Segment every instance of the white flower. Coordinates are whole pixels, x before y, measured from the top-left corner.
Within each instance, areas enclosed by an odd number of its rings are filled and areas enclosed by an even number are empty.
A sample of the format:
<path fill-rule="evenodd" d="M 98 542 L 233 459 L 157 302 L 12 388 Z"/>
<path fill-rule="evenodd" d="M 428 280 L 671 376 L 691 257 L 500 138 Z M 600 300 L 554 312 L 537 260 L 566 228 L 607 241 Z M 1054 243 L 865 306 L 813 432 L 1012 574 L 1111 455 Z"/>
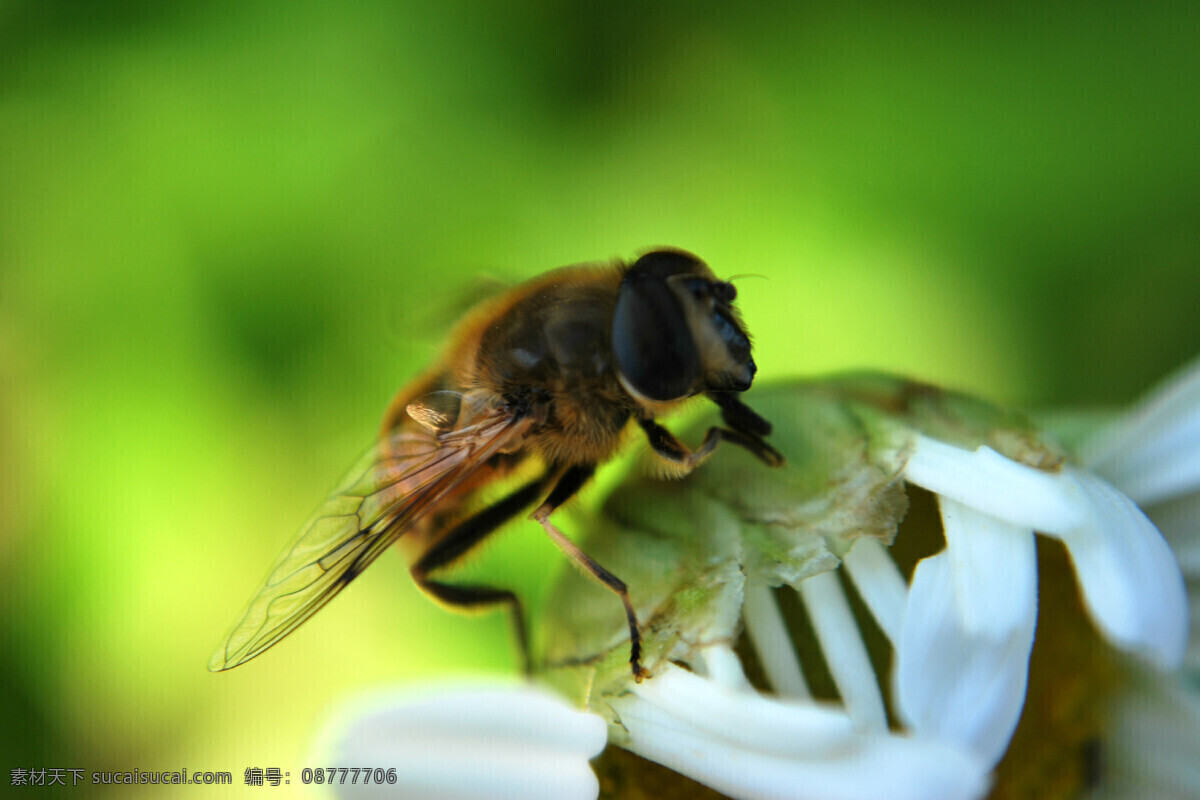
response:
<path fill-rule="evenodd" d="M 365 697 L 343 713 L 343 720 L 332 724 L 333 763 L 349 768 L 369 767 L 365 780 L 338 782 L 333 786 L 339 798 L 409 797 L 428 800 L 594 800 L 600 788 L 588 761 L 606 746 L 605 722 L 598 716 L 575 710 L 559 697 L 534 687 L 463 683 L 404 693 Z M 393 770 L 394 781 L 379 782 L 374 769 Z"/>
<path fill-rule="evenodd" d="M 751 690 L 732 651 L 719 646 L 702 650 L 696 663 L 711 673 L 706 677 L 672 666 L 621 696 L 607 701 L 606 711 L 618 713 L 625 747 L 742 800 L 831 800 L 881 797 L 916 800 L 981 797 L 987 786 L 986 766 L 962 748 L 912 736 L 860 732 L 846 712 L 832 705 L 764 697 Z M 605 719 L 570 708 L 559 696 L 533 686 L 516 687 L 481 684 L 448 684 L 438 688 L 364 697 L 348 706 L 329 728 L 320 761 L 347 767 L 381 767 L 389 778 L 382 783 L 367 770 L 366 781 L 330 783 L 339 798 L 411 797 L 426 800 L 595 800 L 600 788 L 588 762 L 605 747 Z"/>
<path fill-rule="evenodd" d="M 1200 622 L 1200 363 L 1199 359 L 1162 384 L 1131 411 L 1083 442 L 1080 448 L 1081 457 L 1089 467 L 1118 487 L 1143 508 L 1162 532 L 1174 551 L 1188 584 L 1193 626 Z M 1192 633 L 1185 662 L 1191 671 L 1200 671 L 1200 634 Z"/>
<path fill-rule="evenodd" d="M 798 701 L 771 700 L 752 692 L 730 650 L 713 670 L 713 647 L 690 665 L 708 679 L 674 667 L 611 703 L 629 737 L 626 747 L 736 798 L 909 796 L 931 798 L 980 796 L 987 788 L 986 774 L 1003 757 L 1023 709 L 1037 614 L 1037 565 L 1034 530 L 1062 539 L 1072 557 L 1088 609 L 1111 643 L 1163 668 L 1179 665 L 1186 640 L 1186 599 L 1175 559 L 1156 529 L 1130 501 L 1098 477 L 1070 466 L 1050 473 L 1014 462 L 985 447 L 970 452 L 920 435 L 903 473 L 906 480 L 938 493 L 947 547 L 918 564 L 909 587 L 883 545 L 871 537 L 858 540 L 843 561 L 846 570 L 878 625 L 895 649 L 895 709 L 909 734 L 890 734 L 880 686 L 840 582 L 832 571 L 805 578 L 797 584 L 843 706 L 818 705 L 809 700 L 803 671 L 770 589 L 747 584 L 743 611 L 747 634 L 774 690 Z"/>
<path fill-rule="evenodd" d="M 891 718 L 902 723 L 901 733 L 889 732 L 889 710 L 861 632 L 836 573 L 818 570 L 789 581 L 799 593 L 841 704 L 817 704 L 809 698 L 805 670 L 813 654 L 800 658 L 769 586 L 746 580 L 742 612 L 748 641 L 777 699 L 752 691 L 731 651 L 712 646 L 674 657 L 693 671 L 673 667 L 609 702 L 618 717 L 612 735 L 621 745 L 735 798 L 794 797 L 810 786 L 814 797 L 970 797 L 987 791 L 987 773 L 1001 761 L 1023 712 L 1038 613 L 1038 565 L 1034 531 L 1061 540 L 1071 559 L 1086 609 L 1104 638 L 1149 670 L 1172 670 L 1181 664 L 1187 641 L 1187 597 L 1177 561 L 1156 527 L 1131 500 L 1098 475 L 1067 463 L 1038 469 L 1005 457 L 986 445 L 969 450 L 908 429 L 902 436 L 903 481 L 931 490 L 940 506 L 946 547 L 919 562 L 909 583 L 877 537 L 856 538 L 841 562 L 860 597 L 894 651 Z M 839 760 L 808 743 L 837 740 L 844 749 Z M 839 738 L 821 728 L 840 720 Z M 774 505 L 757 519 L 779 519 Z M 776 721 L 786 716 L 792 729 Z"/>
<path fill-rule="evenodd" d="M 580 599 L 578 587 L 565 586 L 574 603 L 557 605 L 558 670 L 583 681 L 582 696 L 593 714 L 579 713 L 533 689 L 478 689 L 384 707 L 352 723 L 340 739 L 344 763 L 397 765 L 399 786 L 337 787 L 345 796 L 418 796 L 424 798 L 597 797 L 598 784 L 586 762 L 609 741 L 739 800 L 983 797 L 1023 713 L 1038 612 L 1038 565 L 1034 532 L 1061 540 L 1072 562 L 1086 611 L 1105 640 L 1125 654 L 1126 683 L 1112 698 L 1102 743 L 1103 775 L 1091 797 L 1200 797 L 1200 697 L 1179 675 L 1188 641 L 1188 600 L 1178 562 L 1159 530 L 1119 487 L 1147 506 L 1175 546 L 1190 580 L 1200 583 L 1200 434 L 1200 369 L 1175 382 L 1080 449 L 1097 471 L 1067 464 L 1039 470 L 984 446 L 968 450 L 909 428 L 858 416 L 828 440 L 838 448 L 812 447 L 828 470 L 800 487 L 810 492 L 796 508 L 775 505 L 778 487 L 730 483 L 715 471 L 709 488 L 657 488 L 625 498 L 633 520 L 603 519 L 594 542 L 644 596 L 640 609 L 654 676 L 638 684 L 628 678 L 627 641 L 606 626 L 611 606 Z M 902 481 L 928 489 L 938 500 L 946 548 L 919 561 L 907 581 L 884 543 L 889 523 L 903 513 L 890 494 Z M 839 546 L 846 575 L 895 654 L 890 676 L 878 672 L 835 566 Z M 820 652 L 799 651 L 772 585 L 791 583 L 803 605 Z M 740 613 L 749 650 L 771 693 L 753 688 L 734 649 Z M 817 701 L 809 691 L 812 664 L 823 660 L 839 701 Z M 840 435 L 870 430 L 863 451 L 839 462 Z M 860 402 L 852 389 L 814 413 L 839 425 L 840 402 Z M 728 500 L 755 493 L 744 509 Z"/>
<path fill-rule="evenodd" d="M 1187 642 L 1187 597 L 1176 559 L 1157 529 L 1131 501 L 1099 477 L 1069 466 L 1051 474 L 1011 461 L 984 447 L 970 453 L 921 436 L 905 471 L 906 479 L 939 494 L 947 550 L 920 563 L 913 577 L 897 651 L 896 683 L 901 714 L 916 730 L 967 743 L 992 764 L 999 761 L 1020 718 L 1036 619 L 1036 560 L 1033 545 L 1034 530 L 1061 539 L 1068 549 L 1092 620 L 1113 644 L 1165 669 L 1180 665 Z"/>
<path fill-rule="evenodd" d="M 988 786 L 987 766 L 965 749 L 933 739 L 888 733 L 886 727 L 864 732 L 843 708 L 799 698 L 785 699 L 761 695 L 750 686 L 733 651 L 719 645 L 700 650 L 694 665 L 709 674 L 705 677 L 677 666 L 669 666 L 653 678 L 633 687 L 629 694 L 606 701 L 617 716 L 621 745 L 738 800 L 833 800 L 887 797 L 895 800 L 981 797 Z M 792 678 L 803 681 L 797 669 Z"/>
<path fill-rule="evenodd" d="M 1134 664 L 1127 671 L 1127 682 L 1108 704 L 1110 722 L 1103 741 L 1106 776 L 1092 800 L 1110 800 L 1139 796 L 1182 799 L 1200 797 L 1200 693 L 1196 690 L 1200 671 L 1200 362 L 1195 362 L 1153 392 L 1131 412 L 1083 442 L 1080 451 L 1091 467 L 1128 493 L 1156 523 L 1178 557 L 1190 595 L 1192 629 L 1183 672 L 1170 672 Z"/>

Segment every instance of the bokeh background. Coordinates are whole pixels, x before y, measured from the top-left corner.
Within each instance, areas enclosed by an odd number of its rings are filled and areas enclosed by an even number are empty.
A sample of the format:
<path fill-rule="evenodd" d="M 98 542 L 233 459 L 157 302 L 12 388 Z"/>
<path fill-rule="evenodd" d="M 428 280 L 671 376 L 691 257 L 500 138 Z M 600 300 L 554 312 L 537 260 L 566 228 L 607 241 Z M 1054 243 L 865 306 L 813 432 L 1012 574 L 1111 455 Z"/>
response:
<path fill-rule="evenodd" d="M 1024 406 L 1122 403 L 1200 350 L 1200 17 L 1194 3 L 646 3 L 134 2 L 0 0 L 0 672 L 2 784 L 13 767 L 232 771 L 238 791 L 292 797 L 324 721 L 356 690 L 478 670 L 512 670 L 514 661 L 505 615 L 448 616 L 413 589 L 402 558 L 390 554 L 287 643 L 232 673 L 209 675 L 205 660 L 283 544 L 367 444 L 392 393 L 424 363 L 482 276 L 511 282 L 564 263 L 632 256 L 646 245 L 671 244 L 697 251 L 721 274 L 758 273 L 738 283 L 763 380 L 865 366 L 907 373 Z M 486 552 L 537 600 L 562 558 L 528 524 Z M 242 789 L 245 767 L 290 770 L 292 787 Z M 196 786 L 143 794 L 197 797 Z M 120 787 L 88 796 L 135 796 Z"/>

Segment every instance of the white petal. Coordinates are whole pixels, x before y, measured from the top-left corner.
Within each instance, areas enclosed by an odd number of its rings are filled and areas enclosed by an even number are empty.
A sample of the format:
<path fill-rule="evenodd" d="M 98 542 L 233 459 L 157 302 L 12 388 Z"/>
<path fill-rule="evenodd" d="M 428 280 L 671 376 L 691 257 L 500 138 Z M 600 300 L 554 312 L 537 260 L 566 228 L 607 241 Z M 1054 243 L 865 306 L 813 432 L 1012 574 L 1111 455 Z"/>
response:
<path fill-rule="evenodd" d="M 1078 526 L 1086 518 L 1086 511 L 1081 502 L 1055 474 L 1044 472 L 1011 460 L 985 446 L 970 451 L 918 435 L 915 449 L 905 468 L 906 479 L 931 491 L 977 509 L 993 517 L 1020 527 L 1056 533 Z"/>
<path fill-rule="evenodd" d="M 1198 492 L 1158 504 L 1145 510 L 1148 515 L 1170 545 L 1175 553 L 1181 569 L 1185 574 L 1200 577 L 1200 490 Z"/>
<path fill-rule="evenodd" d="M 1187 611 L 1182 579 L 1177 565 L 1163 538 L 1132 502 L 1100 479 L 1069 467 L 1057 474 L 1043 473 L 1010 461 L 984 447 L 972 453 L 922 437 L 905 472 L 907 478 L 934 491 L 1005 521 L 1062 537 L 1071 553 L 1090 612 L 1098 625 L 1116 645 L 1138 653 L 1165 667 L 1179 665 L 1187 639 Z"/>
<path fill-rule="evenodd" d="M 838 578 L 835 572 L 825 572 L 800 581 L 798 588 L 805 602 L 805 607 L 820 642 L 825 660 L 848 712 L 863 732 L 882 732 L 887 730 L 887 719 L 881 691 L 860 632 Z"/>
<path fill-rule="evenodd" d="M 754 693 L 728 689 L 676 666 L 655 677 L 631 688 L 637 697 L 663 711 L 669 718 L 687 726 L 720 734 L 723 740 L 742 749 L 788 756 L 805 754 L 828 755 L 843 745 L 854 731 L 850 719 L 842 712 L 807 702 L 772 700 Z"/>
<path fill-rule="evenodd" d="M 1091 616 L 1107 637 L 1120 647 L 1138 653 L 1164 668 L 1178 667 L 1182 660 L 1188 636 L 1188 608 L 1183 579 L 1174 556 L 1159 532 L 1131 500 L 1094 475 L 1071 469 L 1065 477 L 1074 481 L 1090 502 L 1091 511 L 1087 524 L 1061 535 L 1071 557 Z"/>
<path fill-rule="evenodd" d="M 340 735 L 335 758 L 338 765 L 396 768 L 396 784 L 338 784 L 339 797 L 420 797 L 426 800 L 524 799 L 529 798 L 595 800 L 599 784 L 587 761 L 604 749 L 607 727 L 600 717 L 575 710 L 554 695 L 528 687 L 446 687 L 423 695 L 377 698 L 362 702 L 380 710 L 361 717 L 355 713 Z"/>
<path fill-rule="evenodd" d="M 946 497 L 939 497 L 948 554 L 951 560 L 955 591 L 955 607 L 960 615 L 963 632 L 969 636 L 981 636 L 998 640 L 1008 639 L 1013 631 L 1024 627 L 1036 611 L 1037 562 L 1032 530 L 1007 524 Z"/>
<path fill-rule="evenodd" d="M 1196 630 L 1196 626 L 1200 625 L 1200 577 L 1189 582 L 1187 587 L 1188 591 L 1190 613 L 1193 626 L 1193 629 L 1184 658 L 1185 669 L 1193 674 L 1200 675 L 1200 631 Z"/>
<path fill-rule="evenodd" d="M 1180 675 L 1163 675 L 1146 668 L 1114 699 L 1102 756 L 1104 770 L 1099 790 L 1091 800 L 1122 800 L 1133 797 L 1151 797 L 1157 800 L 1181 800 L 1200 797 L 1200 695 L 1186 686 Z"/>
<path fill-rule="evenodd" d="M 738 657 L 730 646 L 714 645 L 703 649 L 698 653 L 697 658 L 698 665 L 702 668 L 704 676 L 720 685 L 731 689 L 752 691 L 753 687 L 745 675 Z"/>
<path fill-rule="evenodd" d="M 612 701 L 629 736 L 629 749 L 703 783 L 736 800 L 869 800 L 881 797 L 903 800 L 981 797 L 987 788 L 986 768 L 972 755 L 945 743 L 888 735 L 858 735 L 846 714 L 809 703 L 785 703 L 742 692 L 732 692 L 675 667 L 634 689 L 635 693 Z"/>
<path fill-rule="evenodd" d="M 1184 658 L 1184 668 L 1200 675 L 1200 492 L 1157 505 L 1148 511 L 1148 515 L 1170 545 L 1185 579 L 1185 589 L 1188 597 L 1190 634 Z"/>
<path fill-rule="evenodd" d="M 904 577 L 884 546 L 877 539 L 866 537 L 856 541 L 843 562 L 859 594 L 884 633 L 894 645 L 899 639 L 908 590 Z"/>
<path fill-rule="evenodd" d="M 1134 452 L 1116 454 L 1108 461 L 1092 468 L 1141 505 L 1150 505 L 1194 492 L 1200 489 L 1200 406 L 1188 421 L 1190 426 L 1168 439 L 1140 445 Z"/>
<path fill-rule="evenodd" d="M 755 649 L 760 663 L 771 685 L 778 694 L 784 697 L 808 698 L 810 693 L 802 671 L 796 651 L 781 615 L 776 599 L 770 587 L 759 584 L 746 584 L 743 614 L 747 635 Z"/>
<path fill-rule="evenodd" d="M 914 573 L 902 633 L 896 654 L 895 682 L 898 711 L 916 733 L 968 746 L 990 766 L 998 762 L 1005 751 L 1023 708 L 1036 614 L 1031 612 L 1022 626 L 1011 630 L 1007 638 L 972 636 L 963 629 L 961 612 L 956 608 L 954 571 L 950 557 L 946 552 L 920 561 Z M 1028 536 L 1028 546 L 1032 551 L 1033 537 Z"/>
<path fill-rule="evenodd" d="M 1155 389 L 1128 414 L 1081 445 L 1080 454 L 1083 461 L 1139 503 L 1146 504 L 1200 487 L 1200 466 L 1194 458 L 1200 447 L 1200 360 L 1196 360 Z"/>

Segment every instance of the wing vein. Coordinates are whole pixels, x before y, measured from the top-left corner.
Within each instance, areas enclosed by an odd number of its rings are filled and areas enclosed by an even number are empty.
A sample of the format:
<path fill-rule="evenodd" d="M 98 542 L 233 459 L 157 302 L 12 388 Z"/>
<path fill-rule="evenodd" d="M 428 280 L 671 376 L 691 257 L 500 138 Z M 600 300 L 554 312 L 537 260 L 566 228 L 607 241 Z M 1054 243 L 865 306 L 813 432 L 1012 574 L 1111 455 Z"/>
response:
<path fill-rule="evenodd" d="M 228 669 L 249 661 L 284 638 L 326 604 L 450 492 L 495 455 L 523 437 L 533 422 L 498 407 L 467 427 L 440 434 L 404 429 L 381 441 L 356 464 L 279 557 L 265 581 L 208 665 L 213 672 Z"/>

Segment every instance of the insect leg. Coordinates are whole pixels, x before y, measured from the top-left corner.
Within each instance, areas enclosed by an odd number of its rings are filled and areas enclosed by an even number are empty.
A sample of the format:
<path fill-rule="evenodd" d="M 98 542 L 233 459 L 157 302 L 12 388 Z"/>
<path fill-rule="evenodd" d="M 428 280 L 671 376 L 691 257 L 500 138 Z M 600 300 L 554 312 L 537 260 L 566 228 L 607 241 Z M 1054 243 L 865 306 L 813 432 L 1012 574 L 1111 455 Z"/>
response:
<path fill-rule="evenodd" d="M 771 446 L 762 441 L 762 437 L 770 435 L 773 425 L 739 399 L 733 392 L 709 392 L 707 396 L 720 407 L 722 418 L 733 431 L 743 435 L 743 440 L 726 437 L 749 450 L 770 466 L 781 466 L 784 460 L 781 454 Z"/>
<path fill-rule="evenodd" d="M 639 424 L 645 432 L 652 448 L 657 454 L 669 462 L 683 468 L 685 472 L 698 466 L 711 455 L 719 441 L 724 440 L 741 447 L 745 448 L 769 466 L 780 466 L 784 460 L 780 453 L 757 436 L 747 432 L 716 427 L 709 428 L 701 445 L 692 452 L 668 430 L 651 419 L 638 419 Z"/>
<path fill-rule="evenodd" d="M 772 431 L 772 424 L 765 419 L 738 398 L 734 392 L 713 392 L 707 393 L 707 397 L 720 407 L 722 418 L 730 428 L 757 437 L 768 436 Z"/>
<path fill-rule="evenodd" d="M 631 644 L 630 664 L 635 680 L 639 682 L 650 674 L 640 665 L 641 647 L 640 627 L 628 593 L 626 584 L 585 553 L 549 521 L 549 516 L 578 491 L 594 472 L 594 465 L 578 465 L 570 468 L 563 474 L 545 502 L 534 511 L 531 517 L 540 524 L 551 539 L 563 552 L 578 563 L 587 573 L 616 594 L 623 604 L 630 632 Z"/>
<path fill-rule="evenodd" d="M 553 476 L 548 474 L 529 483 L 463 521 L 442 537 L 410 567 L 410 573 L 419 587 L 446 604 L 468 608 L 504 603 L 510 607 L 526 674 L 532 673 L 532 661 L 522 605 L 518 597 L 512 591 L 479 585 L 457 585 L 429 579 L 429 573 L 453 563 L 467 553 L 483 539 L 537 500 Z"/>

